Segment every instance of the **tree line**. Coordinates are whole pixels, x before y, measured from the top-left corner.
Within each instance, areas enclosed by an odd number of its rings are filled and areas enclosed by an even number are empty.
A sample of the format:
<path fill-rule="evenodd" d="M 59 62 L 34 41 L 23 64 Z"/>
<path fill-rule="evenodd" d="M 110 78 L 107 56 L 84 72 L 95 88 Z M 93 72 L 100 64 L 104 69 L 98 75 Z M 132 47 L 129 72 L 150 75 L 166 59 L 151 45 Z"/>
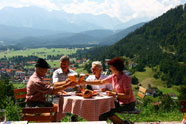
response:
<path fill-rule="evenodd" d="M 85 51 L 77 50 L 77 57 L 85 57 L 91 60 L 100 60 L 109 59 L 113 58 L 117 56 L 123 56 L 128 57 L 136 63 L 141 70 L 146 66 L 153 68 L 158 68 L 155 70 L 156 74 L 155 77 L 163 80 L 167 82 L 167 86 L 169 87 L 172 85 L 182 85 L 185 77 L 186 77 L 186 27 L 186 10 L 182 5 L 170 10 L 166 13 L 150 22 L 145 24 L 144 26 L 131 33 L 123 39 L 111 46 L 93 47 L 95 48 Z"/>

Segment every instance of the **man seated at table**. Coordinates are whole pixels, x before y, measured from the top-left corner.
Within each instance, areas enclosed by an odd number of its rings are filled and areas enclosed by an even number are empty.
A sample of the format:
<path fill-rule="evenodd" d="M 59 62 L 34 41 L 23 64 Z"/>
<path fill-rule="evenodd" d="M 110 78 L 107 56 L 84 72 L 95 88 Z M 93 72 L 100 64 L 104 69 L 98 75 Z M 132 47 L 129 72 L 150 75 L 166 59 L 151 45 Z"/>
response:
<path fill-rule="evenodd" d="M 34 106 L 43 107 L 51 107 L 53 106 L 52 102 L 46 102 L 46 94 L 56 94 L 60 91 L 70 87 L 75 87 L 77 83 L 75 82 L 69 81 L 71 80 L 66 80 L 62 82 L 58 82 L 53 84 L 53 85 L 48 84 L 43 81 L 43 77 L 44 77 L 46 73 L 48 68 L 50 68 L 49 64 L 43 59 L 41 58 L 39 58 L 35 66 L 35 71 L 31 77 L 30 77 L 28 82 L 27 84 L 27 88 L 26 101 L 25 101 L 28 107 L 36 107 Z"/>
<path fill-rule="evenodd" d="M 76 74 L 78 73 L 73 70 L 69 68 L 70 62 L 70 58 L 67 56 L 62 56 L 60 59 L 60 68 L 59 68 L 56 70 L 54 72 L 52 77 L 53 81 L 54 84 L 58 82 L 64 81 L 68 79 L 68 75 L 71 74 L 77 73 Z M 71 121 L 77 121 L 78 116 L 74 115 L 71 117 Z M 65 89 L 65 91 L 69 92 L 75 90 L 72 88 L 69 88 Z M 75 86 L 76 90 L 80 90 L 82 89 L 78 89 L 80 88 L 76 86 L 76 88 Z"/>
<path fill-rule="evenodd" d="M 68 74 L 72 74 L 76 73 L 76 74 L 78 73 L 73 70 L 69 68 L 70 62 L 70 60 L 68 56 L 62 56 L 60 59 L 60 68 L 58 68 L 58 69 L 54 71 L 52 78 L 53 79 L 53 83 L 64 81 L 68 78 Z M 73 91 L 73 89 L 72 88 L 69 88 L 65 89 L 65 91 Z"/>
<path fill-rule="evenodd" d="M 101 80 L 107 77 L 107 76 L 102 73 L 102 63 L 99 61 L 96 61 L 92 62 L 92 65 L 91 70 L 93 74 L 94 75 L 89 75 L 87 79 L 85 80 L 88 81 Z M 112 84 L 108 84 L 104 85 L 91 85 L 91 88 L 94 90 L 101 90 L 103 91 L 110 90 L 111 92 L 112 88 Z"/>

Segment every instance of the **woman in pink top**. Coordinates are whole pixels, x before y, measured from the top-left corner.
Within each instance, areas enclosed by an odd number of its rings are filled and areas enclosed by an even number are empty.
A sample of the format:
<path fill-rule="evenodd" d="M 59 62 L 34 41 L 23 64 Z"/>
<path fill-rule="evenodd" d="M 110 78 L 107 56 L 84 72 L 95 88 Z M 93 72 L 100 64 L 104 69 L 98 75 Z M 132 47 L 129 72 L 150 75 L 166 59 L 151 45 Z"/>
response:
<path fill-rule="evenodd" d="M 104 85 L 110 83 L 112 83 L 113 88 L 114 92 L 112 91 L 108 91 L 106 92 L 108 96 L 112 96 L 116 98 L 115 107 L 115 108 L 108 112 L 100 116 L 100 120 L 107 120 L 108 117 L 114 124 L 122 124 L 123 122 L 120 118 L 115 115 L 114 113 L 121 111 L 126 111 L 133 110 L 135 107 L 135 102 L 136 100 L 133 93 L 131 83 L 131 78 L 124 73 L 123 70 L 124 68 L 123 59 L 117 57 L 113 59 L 107 62 L 107 63 L 110 67 L 111 72 L 112 70 L 112 75 L 111 75 L 106 78 L 102 80 L 90 81 L 85 81 L 85 84 L 94 85 Z"/>

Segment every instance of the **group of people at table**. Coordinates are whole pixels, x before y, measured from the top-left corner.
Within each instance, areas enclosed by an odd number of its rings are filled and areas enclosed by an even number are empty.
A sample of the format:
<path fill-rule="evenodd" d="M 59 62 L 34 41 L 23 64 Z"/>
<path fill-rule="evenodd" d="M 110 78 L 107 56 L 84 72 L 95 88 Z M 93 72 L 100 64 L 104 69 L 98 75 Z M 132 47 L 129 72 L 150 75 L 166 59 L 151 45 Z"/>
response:
<path fill-rule="evenodd" d="M 76 73 L 76 72 L 69 68 L 70 62 L 70 60 L 68 56 L 62 56 L 60 59 L 60 68 L 54 71 L 52 78 L 53 83 L 52 84 L 48 84 L 43 81 L 43 78 L 50 67 L 48 63 L 44 59 L 40 58 L 37 61 L 35 67 L 35 71 L 31 77 L 29 79 L 27 86 L 26 105 L 29 107 L 36 107 L 34 106 L 43 107 L 51 107 L 53 106 L 52 102 L 47 102 L 46 99 L 46 94 L 57 94 L 62 93 L 60 92 L 64 90 L 68 92 L 72 90 L 72 88 L 77 87 L 76 89 L 81 88 L 76 84 L 79 84 L 83 86 L 87 85 L 91 85 L 93 90 L 96 90 L 105 89 L 108 96 L 112 96 L 116 99 L 115 102 L 115 108 L 99 116 L 99 120 L 101 121 L 105 121 L 109 119 L 115 124 L 122 124 L 123 122 L 115 113 L 122 110 L 125 111 L 133 110 L 135 107 L 135 102 L 136 100 L 133 93 L 131 83 L 131 78 L 128 76 L 123 72 L 124 68 L 124 62 L 122 58 L 117 57 L 112 59 L 107 62 L 112 73 L 112 75 L 107 76 L 102 73 L 102 66 L 101 62 L 95 60 L 92 64 L 92 68 L 91 68 L 93 75 L 89 75 L 87 79 L 86 80 L 72 81 L 68 79 L 68 75 L 72 73 Z M 76 114 L 73 118 L 77 118 Z"/>

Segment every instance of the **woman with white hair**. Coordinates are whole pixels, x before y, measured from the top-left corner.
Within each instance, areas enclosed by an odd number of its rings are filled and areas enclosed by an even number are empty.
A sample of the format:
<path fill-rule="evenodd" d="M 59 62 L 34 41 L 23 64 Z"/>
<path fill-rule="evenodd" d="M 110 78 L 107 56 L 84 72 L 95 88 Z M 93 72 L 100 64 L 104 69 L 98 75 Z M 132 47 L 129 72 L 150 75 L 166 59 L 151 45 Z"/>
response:
<path fill-rule="evenodd" d="M 92 65 L 91 70 L 93 74 L 94 75 L 89 75 L 89 77 L 85 80 L 88 81 L 101 80 L 107 77 L 107 76 L 102 73 L 102 63 L 99 61 L 96 61 L 92 62 Z M 102 90 L 103 91 L 108 90 L 112 90 L 112 84 L 108 84 L 106 85 L 91 85 L 92 89 L 95 90 Z"/>

